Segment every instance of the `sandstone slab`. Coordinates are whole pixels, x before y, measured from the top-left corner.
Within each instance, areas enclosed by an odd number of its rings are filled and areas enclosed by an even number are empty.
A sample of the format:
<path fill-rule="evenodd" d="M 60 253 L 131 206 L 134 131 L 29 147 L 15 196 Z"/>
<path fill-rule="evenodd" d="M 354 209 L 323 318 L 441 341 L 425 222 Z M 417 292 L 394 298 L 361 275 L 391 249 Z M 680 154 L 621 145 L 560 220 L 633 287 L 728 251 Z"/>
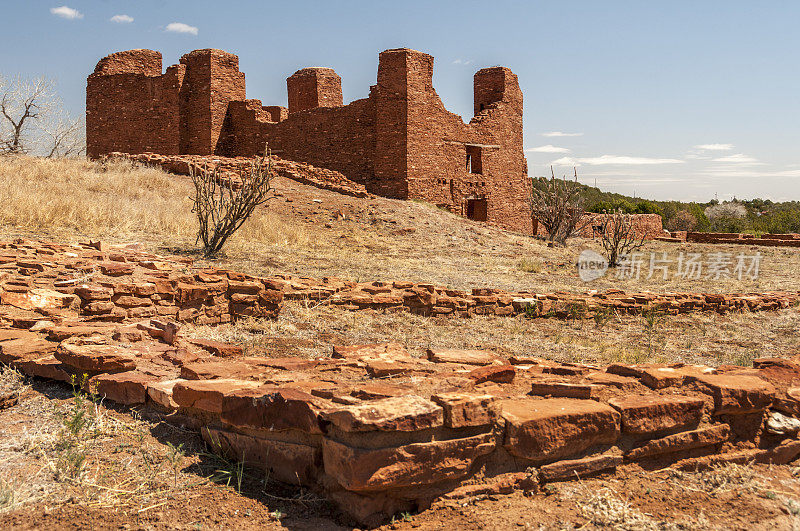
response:
<path fill-rule="evenodd" d="M 246 465 L 258 468 L 266 472 L 270 478 L 295 486 L 313 486 L 322 469 L 322 452 L 320 448 L 295 442 L 269 439 L 206 427 L 201 430 L 202 437 L 214 451 L 220 451 L 225 455 L 231 455 Z"/>
<path fill-rule="evenodd" d="M 609 400 L 609 404 L 621 413 L 622 432 L 638 436 L 649 435 L 669 430 L 683 428 L 696 425 L 702 420 L 704 402 L 702 399 L 670 395 L 666 396 L 654 395 L 637 395 L 624 398 L 617 398 Z"/>
<path fill-rule="evenodd" d="M 483 350 L 468 350 L 446 349 L 428 349 L 427 354 L 428 360 L 439 363 L 455 363 L 471 365 L 479 365 L 502 364 L 507 363 L 504 359 L 491 352 Z"/>
<path fill-rule="evenodd" d="M 57 346 L 55 343 L 42 339 L 35 333 L 0 342 L 0 362 L 7 364 L 16 364 L 27 360 L 31 360 L 44 357 L 55 352 Z"/>
<path fill-rule="evenodd" d="M 223 357 L 239 357 L 243 356 L 243 350 L 242 346 L 208 339 L 193 339 L 189 341 L 195 345 L 206 350 L 216 356 Z"/>
<path fill-rule="evenodd" d="M 407 361 L 412 358 L 405 347 L 399 343 L 391 342 L 393 343 L 372 344 L 346 345 L 334 345 L 332 358 L 355 359 L 368 358 L 388 360 Z"/>
<path fill-rule="evenodd" d="M 176 383 L 172 391 L 172 399 L 179 406 L 218 414 L 222 413 L 223 396 L 232 392 L 261 386 L 259 382 L 231 379 L 217 379 L 215 380 L 187 380 Z"/>
<path fill-rule="evenodd" d="M 713 397 L 715 415 L 726 414 L 744 414 L 762 411 L 771 405 L 776 393 L 774 387 L 766 381 L 754 376 L 721 374 L 717 375 L 705 375 L 691 378 L 701 391 Z"/>
<path fill-rule="evenodd" d="M 136 365 L 136 356 L 123 347 L 111 345 L 77 345 L 61 343 L 55 353 L 55 357 L 64 364 L 79 372 L 84 371 L 88 373 L 98 373 L 103 372 L 108 373 L 123 372 L 135 369 Z"/>
<path fill-rule="evenodd" d="M 469 372 L 467 376 L 475 381 L 476 384 L 488 382 L 505 383 L 510 383 L 513 381 L 516 374 L 516 369 L 511 365 L 490 365 L 488 366 L 479 367 Z"/>
<path fill-rule="evenodd" d="M 597 397 L 597 393 L 600 388 L 598 385 L 581 383 L 558 382 L 552 381 L 537 381 L 532 382 L 531 394 L 538 396 L 545 396 L 582 399 L 593 399 Z"/>
<path fill-rule="evenodd" d="M 337 407 L 322 414 L 322 419 L 345 432 L 396 431 L 415 431 L 442 426 L 444 421 L 443 409 L 433 402 L 416 395 L 408 395 L 371 401 L 363 404 Z"/>
<path fill-rule="evenodd" d="M 89 385 L 94 387 L 94 391 L 100 396 L 119 404 L 128 405 L 144 404 L 147 396 L 147 385 L 157 380 L 157 378 L 151 375 L 136 371 L 128 371 L 124 372 L 111 374 L 103 374 L 95 377 L 90 380 Z"/>
<path fill-rule="evenodd" d="M 491 425 L 496 415 L 493 406 L 495 399 L 493 395 L 472 393 L 449 392 L 437 394 L 431 400 L 443 408 L 444 416 L 444 425 L 449 428 L 459 428 Z"/>
<path fill-rule="evenodd" d="M 572 460 L 563 460 L 541 466 L 539 469 L 539 478 L 540 482 L 549 482 L 575 479 L 579 479 L 613 469 L 622 464 L 624 458 L 620 455 L 601 455 Z"/>
<path fill-rule="evenodd" d="M 222 403 L 222 421 L 232 425 L 257 429 L 276 430 L 285 430 L 294 429 L 309 433 L 321 433 L 319 416 L 322 409 L 319 399 L 305 392 L 296 389 L 267 386 L 261 386 L 252 388 L 238 390 L 225 396 Z"/>
<path fill-rule="evenodd" d="M 643 445 L 632 449 L 626 454 L 626 458 L 634 460 L 703 447 L 722 443 L 728 440 L 731 431 L 727 424 L 718 425 L 675 434 L 647 442 Z"/>
<path fill-rule="evenodd" d="M 148 399 L 161 406 L 170 410 L 177 409 L 179 406 L 172 398 L 175 385 L 186 380 L 180 379 L 170 379 L 172 380 L 167 380 L 148 382 L 147 387 L 147 395 Z"/>
<path fill-rule="evenodd" d="M 329 439 L 323 440 L 323 456 L 325 471 L 347 490 L 359 492 L 424 486 L 461 478 L 469 472 L 476 459 L 493 451 L 495 447 L 495 440 L 493 434 L 483 434 L 467 438 L 410 444 L 394 448 L 366 449 L 354 448 Z"/>
<path fill-rule="evenodd" d="M 514 456 L 534 460 L 558 458 L 576 454 L 594 445 L 614 443 L 618 438 L 620 414 L 609 406 L 590 400 L 580 400 L 561 398 L 551 399 L 510 399 L 501 402 L 501 414 L 506 422 L 506 429 L 504 447 Z"/>

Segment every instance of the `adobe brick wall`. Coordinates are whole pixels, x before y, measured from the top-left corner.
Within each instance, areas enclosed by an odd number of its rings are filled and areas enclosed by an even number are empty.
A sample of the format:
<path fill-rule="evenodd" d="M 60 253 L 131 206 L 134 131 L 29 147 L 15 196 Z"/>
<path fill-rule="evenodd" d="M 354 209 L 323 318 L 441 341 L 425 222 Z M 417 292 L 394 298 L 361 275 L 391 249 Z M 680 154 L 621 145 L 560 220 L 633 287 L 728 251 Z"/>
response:
<path fill-rule="evenodd" d="M 318 67 L 301 69 L 287 79 L 288 107 L 265 106 L 258 100 L 246 98 L 244 74 L 238 71 L 238 56 L 217 49 L 197 50 L 183 56 L 179 65 L 170 66 L 162 75 L 160 53 L 148 50 L 120 52 L 101 59 L 87 83 L 87 151 L 90 157 L 100 157 L 112 152 L 213 155 L 233 157 L 261 154 L 267 141 L 275 154 L 283 158 L 337 171 L 376 194 L 403 199 L 422 199 L 466 216 L 530 234 L 531 224 L 525 206 L 527 168 L 522 146 L 522 94 L 516 77 L 508 68 L 498 67 L 480 70 L 474 78 L 475 115 L 468 123 L 446 110 L 432 85 L 433 57 L 421 52 L 403 48 L 383 51 L 379 57 L 377 81 L 366 98 L 343 105 L 340 77 L 331 69 Z"/>

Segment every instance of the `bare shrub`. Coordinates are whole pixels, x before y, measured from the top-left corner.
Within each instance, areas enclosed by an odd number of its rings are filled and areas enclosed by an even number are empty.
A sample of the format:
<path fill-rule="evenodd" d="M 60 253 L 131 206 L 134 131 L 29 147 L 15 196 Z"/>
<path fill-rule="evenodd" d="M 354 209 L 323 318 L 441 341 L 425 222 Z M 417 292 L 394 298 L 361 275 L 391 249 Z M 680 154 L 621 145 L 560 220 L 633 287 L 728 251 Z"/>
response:
<path fill-rule="evenodd" d="M 698 224 L 697 220 L 693 214 L 686 210 L 681 210 L 669 221 L 668 226 L 669 230 L 674 231 L 695 231 Z"/>
<path fill-rule="evenodd" d="M 551 166 L 551 179 L 531 179 L 529 202 L 530 211 L 533 223 L 541 223 L 548 233 L 548 241 L 564 245 L 567 239 L 573 236 L 585 227 L 589 222 L 589 218 L 584 215 L 584 200 L 577 182 L 577 173 L 575 169 L 575 182 L 555 179 L 554 173 Z"/>
<path fill-rule="evenodd" d="M 644 234 L 638 238 L 635 233 L 632 214 L 624 214 L 621 208 L 610 212 L 606 211 L 602 214 L 601 243 L 610 267 L 615 267 L 619 265 L 620 257 L 633 252 L 641 248 L 644 243 Z"/>
<path fill-rule="evenodd" d="M 34 154 L 50 158 L 80 155 L 85 149 L 85 141 L 83 121 L 70 116 L 54 89 L 55 85 L 53 81 L 43 77 L 28 79 L 18 76 L 9 80 L 0 77 L 0 154 L 20 155 L 25 154 Z"/>
<path fill-rule="evenodd" d="M 270 197 L 271 188 L 272 168 L 269 150 L 266 146 L 264 156 L 254 158 L 248 171 L 240 175 L 241 186 L 235 187 L 231 181 L 223 183 L 217 167 L 210 171 L 206 169 L 198 171 L 192 168 L 190 173 L 195 189 L 193 212 L 197 215 L 199 226 L 197 241 L 202 241 L 205 257 L 213 257 L 219 253 L 227 240 L 235 233 L 250 216 L 256 207 L 266 202 Z"/>

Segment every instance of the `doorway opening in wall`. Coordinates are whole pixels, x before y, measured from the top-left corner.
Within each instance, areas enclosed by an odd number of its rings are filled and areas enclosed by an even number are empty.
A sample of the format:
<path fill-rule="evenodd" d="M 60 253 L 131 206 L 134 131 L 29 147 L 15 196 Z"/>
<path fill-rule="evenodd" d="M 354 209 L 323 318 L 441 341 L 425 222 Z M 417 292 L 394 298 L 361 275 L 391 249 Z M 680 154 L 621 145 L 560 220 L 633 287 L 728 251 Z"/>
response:
<path fill-rule="evenodd" d="M 482 155 L 480 146 L 466 145 L 466 169 L 468 173 L 477 174 L 482 174 Z"/>
<path fill-rule="evenodd" d="M 488 217 L 487 206 L 487 201 L 484 197 L 480 199 L 467 199 L 466 210 L 466 218 L 477 221 L 487 221 Z"/>

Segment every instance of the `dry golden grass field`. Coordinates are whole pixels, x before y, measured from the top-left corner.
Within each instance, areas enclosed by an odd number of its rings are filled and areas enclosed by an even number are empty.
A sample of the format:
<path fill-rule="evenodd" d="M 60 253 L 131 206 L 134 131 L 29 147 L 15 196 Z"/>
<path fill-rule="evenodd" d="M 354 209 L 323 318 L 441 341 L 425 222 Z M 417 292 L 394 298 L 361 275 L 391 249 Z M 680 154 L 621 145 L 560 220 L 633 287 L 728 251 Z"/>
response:
<path fill-rule="evenodd" d="M 197 435 L 102 404 L 85 404 L 90 436 L 79 442 L 86 450 L 85 474 L 80 481 L 71 478 L 58 450 L 66 437 L 64 420 L 75 414 L 76 403 L 68 387 L 23 379 L 11 370 L 2 370 L 0 392 L 19 392 L 19 405 L 0 412 L 0 527 L 25 529 L 64 528 L 196 529 L 243 528 L 342 529 L 342 523 L 327 503 L 305 492 L 289 489 L 206 454 Z M 642 253 L 739 253 L 763 255 L 758 280 L 650 278 L 620 280 L 611 275 L 587 285 L 577 277 L 574 262 L 582 249 L 600 249 L 597 241 L 574 238 L 566 248 L 553 248 L 540 241 L 455 216 L 428 204 L 384 199 L 355 199 L 276 177 L 275 196 L 248 221 L 214 264 L 258 275 L 286 272 L 317 277 L 338 277 L 355 280 L 414 280 L 465 289 L 485 287 L 546 292 L 617 288 L 630 291 L 750 292 L 800 289 L 800 250 L 649 242 Z M 506 354 L 595 363 L 651 361 L 749 365 L 755 357 L 787 357 L 799 351 L 800 312 L 796 307 L 776 312 L 665 316 L 652 323 L 638 316 L 615 316 L 607 322 L 480 316 L 466 319 L 368 311 L 350 312 L 331 306 L 289 301 L 276 321 L 244 321 L 217 327 L 190 327 L 194 335 L 243 342 L 250 352 L 270 356 L 328 354 L 332 344 L 399 341 L 419 356 L 429 346 L 483 348 Z M 800 525 L 800 483 L 793 469 L 728 465 L 702 473 L 680 473 L 669 470 L 561 485 L 531 500 L 519 494 L 436 507 L 421 515 L 407 515 L 386 527 L 394 529 L 442 529 L 442 522 L 457 529 L 581 528 L 660 529 L 790 529 Z M 190 179 L 121 163 L 16 158 L 0 160 L 0 238 L 24 237 L 69 242 L 88 239 L 137 244 L 156 253 L 189 255 L 202 262 L 196 243 Z"/>

